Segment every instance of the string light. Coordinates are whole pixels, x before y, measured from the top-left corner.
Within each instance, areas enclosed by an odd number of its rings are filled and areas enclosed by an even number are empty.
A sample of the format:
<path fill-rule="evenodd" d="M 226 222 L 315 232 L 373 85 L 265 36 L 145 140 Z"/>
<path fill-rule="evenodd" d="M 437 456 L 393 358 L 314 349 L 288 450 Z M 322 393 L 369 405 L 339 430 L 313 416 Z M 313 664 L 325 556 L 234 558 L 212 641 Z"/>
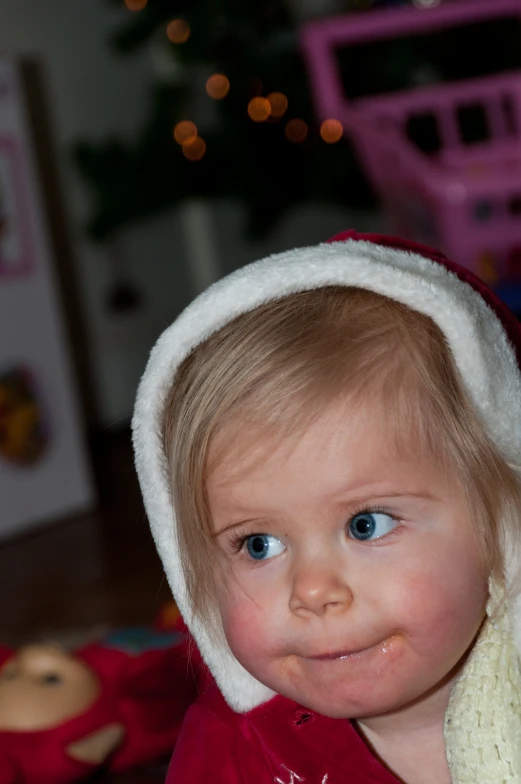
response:
<path fill-rule="evenodd" d="M 126 5 L 127 9 L 133 12 L 138 12 L 143 10 L 148 4 L 148 0 L 124 0 Z"/>
<path fill-rule="evenodd" d="M 282 93 L 278 92 L 273 92 L 266 97 L 270 105 L 270 112 L 271 116 L 277 119 L 283 116 L 286 111 L 288 107 L 288 100 L 286 96 Z"/>
<path fill-rule="evenodd" d="M 320 128 L 320 135 L 325 142 L 331 144 L 338 142 L 342 138 L 344 129 L 341 123 L 335 119 L 327 119 L 322 124 Z"/>
<path fill-rule="evenodd" d="M 251 119 L 256 122 L 263 122 L 267 120 L 271 113 L 271 106 L 269 101 L 265 98 L 260 97 L 256 97 L 251 99 L 248 105 L 248 113 Z"/>
<path fill-rule="evenodd" d="M 183 19 L 178 18 L 171 20 L 167 27 L 167 35 L 170 41 L 175 44 L 182 44 L 186 42 L 190 36 L 191 32 L 190 25 Z"/>
<path fill-rule="evenodd" d="M 494 257 L 492 253 L 487 251 L 482 254 L 479 260 L 478 268 L 480 277 L 489 285 L 494 285 L 497 281 L 497 272 Z"/>
<path fill-rule="evenodd" d="M 197 136 L 183 144 L 182 151 L 186 158 L 191 161 L 197 161 L 202 159 L 206 151 L 206 142 L 199 136 Z"/>
<path fill-rule="evenodd" d="M 193 141 L 198 137 L 198 130 L 196 126 L 193 122 L 185 120 L 186 121 L 179 121 L 174 128 L 174 137 L 177 143 L 181 145 L 184 145 Z"/>
<path fill-rule="evenodd" d="M 291 142 L 296 143 L 300 143 L 304 141 L 308 135 L 309 129 L 307 123 L 301 119 L 295 118 L 286 123 L 285 132 L 286 138 Z"/>
<path fill-rule="evenodd" d="M 230 89 L 230 83 L 228 78 L 223 74 L 216 73 L 209 77 L 206 83 L 206 91 L 210 97 L 216 100 L 220 100 L 226 97 Z"/>

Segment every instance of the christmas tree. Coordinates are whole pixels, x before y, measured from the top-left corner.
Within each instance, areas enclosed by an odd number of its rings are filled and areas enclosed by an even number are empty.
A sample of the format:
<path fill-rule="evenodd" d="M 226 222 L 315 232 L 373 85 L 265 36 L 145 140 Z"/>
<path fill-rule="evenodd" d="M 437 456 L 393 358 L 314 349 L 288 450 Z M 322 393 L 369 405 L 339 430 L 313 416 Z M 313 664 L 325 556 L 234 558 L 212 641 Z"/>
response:
<path fill-rule="evenodd" d="M 113 137 L 101 143 L 77 142 L 73 154 L 93 197 L 88 229 L 92 238 L 103 239 L 125 226 L 189 198 L 233 197 L 246 205 L 250 233 L 265 232 L 294 205 L 308 200 L 332 202 L 356 209 L 372 205 L 372 195 L 340 126 L 334 121 L 321 125 L 316 118 L 298 35 L 300 21 L 316 14 L 360 11 L 370 6 L 407 4 L 406 0 L 259 0 L 106 0 L 125 9 L 128 15 L 110 41 L 118 54 L 130 56 L 144 46 L 151 47 L 157 67 L 157 78 L 144 111 L 142 129 L 130 143 Z"/>

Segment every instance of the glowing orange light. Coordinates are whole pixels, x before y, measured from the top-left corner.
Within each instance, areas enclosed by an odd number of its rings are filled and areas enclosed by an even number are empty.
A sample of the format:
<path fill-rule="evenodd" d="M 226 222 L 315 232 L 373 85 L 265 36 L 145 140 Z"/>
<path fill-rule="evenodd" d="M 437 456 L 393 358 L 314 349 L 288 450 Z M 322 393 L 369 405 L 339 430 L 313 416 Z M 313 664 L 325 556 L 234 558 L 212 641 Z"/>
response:
<path fill-rule="evenodd" d="M 282 93 L 278 92 L 274 92 L 269 94 L 267 98 L 270 104 L 271 112 L 271 116 L 275 118 L 279 118 L 283 116 L 286 111 L 288 107 L 288 100 L 286 96 Z"/>
<path fill-rule="evenodd" d="M 148 0 L 125 0 L 125 4 L 128 10 L 134 12 L 138 12 L 142 10 L 147 6 Z"/>
<path fill-rule="evenodd" d="M 260 97 L 256 97 L 251 99 L 248 105 L 248 113 L 251 119 L 257 122 L 263 122 L 267 120 L 271 112 L 271 106 L 269 101 L 265 98 Z"/>
<path fill-rule="evenodd" d="M 296 118 L 291 120 L 286 124 L 285 131 L 285 135 L 290 142 L 297 143 L 303 142 L 306 138 L 309 130 L 306 122 L 301 119 Z"/>
<path fill-rule="evenodd" d="M 183 155 L 190 161 L 197 161 L 202 159 L 206 151 L 206 143 L 201 137 L 197 136 L 193 139 L 191 139 L 182 146 Z"/>
<path fill-rule="evenodd" d="M 230 89 L 230 83 L 228 78 L 223 74 L 215 73 L 206 81 L 206 89 L 209 96 L 216 100 L 220 100 L 226 97 Z"/>
<path fill-rule="evenodd" d="M 174 128 L 174 137 L 178 144 L 183 145 L 192 141 L 198 136 L 198 130 L 195 124 L 190 121 L 179 121 Z"/>
<path fill-rule="evenodd" d="M 182 19 L 178 18 L 172 20 L 167 27 L 167 36 L 172 43 L 179 44 L 185 43 L 190 36 L 191 31 L 188 23 Z"/>
<path fill-rule="evenodd" d="M 489 286 L 497 283 L 498 276 L 494 257 L 492 253 L 487 251 L 482 254 L 479 260 L 479 275 Z"/>
<path fill-rule="evenodd" d="M 325 142 L 331 144 L 338 142 L 342 138 L 344 129 L 341 123 L 335 119 L 327 119 L 322 124 L 320 128 L 320 135 Z"/>

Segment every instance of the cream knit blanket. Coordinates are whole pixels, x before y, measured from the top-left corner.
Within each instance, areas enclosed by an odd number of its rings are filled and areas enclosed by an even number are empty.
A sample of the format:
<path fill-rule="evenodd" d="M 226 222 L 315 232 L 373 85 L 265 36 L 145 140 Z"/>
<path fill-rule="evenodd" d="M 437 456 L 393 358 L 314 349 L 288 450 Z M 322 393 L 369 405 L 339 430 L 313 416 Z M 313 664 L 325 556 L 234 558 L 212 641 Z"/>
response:
<path fill-rule="evenodd" d="M 453 784 L 521 784 L 521 670 L 518 655 L 514 647 L 508 609 L 502 589 L 491 586 L 491 596 L 487 608 L 487 619 L 470 655 L 453 689 L 445 719 L 445 736 L 448 760 Z"/>

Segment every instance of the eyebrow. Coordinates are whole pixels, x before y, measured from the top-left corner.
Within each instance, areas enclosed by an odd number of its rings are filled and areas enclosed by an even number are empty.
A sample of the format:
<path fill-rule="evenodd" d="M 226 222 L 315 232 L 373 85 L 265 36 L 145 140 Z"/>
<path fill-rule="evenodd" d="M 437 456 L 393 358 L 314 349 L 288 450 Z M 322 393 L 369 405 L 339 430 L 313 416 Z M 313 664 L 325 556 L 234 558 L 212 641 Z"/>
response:
<path fill-rule="evenodd" d="M 214 537 L 216 538 L 225 533 L 235 528 L 254 523 L 260 523 L 264 520 L 261 518 L 252 518 L 238 521 L 230 524 L 219 530 L 214 532 Z"/>
<path fill-rule="evenodd" d="M 380 495 L 369 495 L 370 501 L 377 501 L 380 499 L 390 499 L 405 498 L 421 499 L 436 502 L 440 500 L 438 497 L 428 492 L 404 492 L 381 493 Z M 262 523 L 265 518 L 248 518 L 229 524 L 220 530 L 214 532 L 214 537 L 216 538 L 229 531 L 242 526 L 255 523 Z M 370 504 L 365 495 L 359 498 L 350 499 L 349 505 L 355 508 L 365 503 Z M 337 505 L 344 507 L 344 503 Z"/>

